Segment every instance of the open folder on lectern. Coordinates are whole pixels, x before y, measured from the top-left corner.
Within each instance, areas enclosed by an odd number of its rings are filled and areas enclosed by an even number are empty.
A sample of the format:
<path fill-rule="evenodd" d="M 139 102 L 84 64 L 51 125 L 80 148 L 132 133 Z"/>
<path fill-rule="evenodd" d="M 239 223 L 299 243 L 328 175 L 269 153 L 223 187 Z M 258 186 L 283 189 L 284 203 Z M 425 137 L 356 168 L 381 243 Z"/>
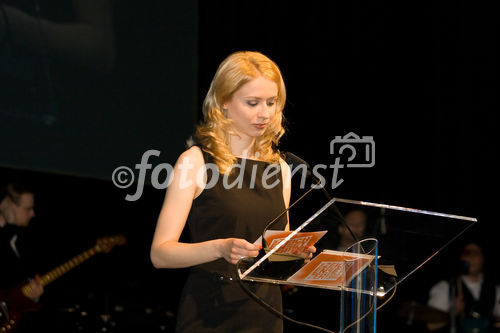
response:
<path fill-rule="evenodd" d="M 344 280 L 348 283 L 359 273 L 369 265 L 374 259 L 373 255 L 353 253 L 347 253 L 343 251 L 324 250 L 311 260 L 305 260 L 308 256 L 305 249 L 316 244 L 328 231 L 303 232 L 297 233 L 275 251 L 274 255 L 269 256 L 268 260 L 272 262 L 284 262 L 297 260 L 302 261 L 304 258 L 304 264 L 292 275 L 285 281 L 290 283 L 314 285 L 322 287 L 340 288 Z M 267 230 L 264 236 L 268 245 L 268 251 L 272 250 L 286 238 L 294 232 L 291 231 Z M 261 244 L 261 237 L 254 244 Z"/>
<path fill-rule="evenodd" d="M 339 290 L 347 287 L 362 292 L 368 292 L 363 286 L 351 284 L 353 277 L 370 272 L 376 281 L 377 295 L 384 295 L 418 270 L 461 235 L 478 220 L 474 218 L 400 206 L 338 198 L 319 200 L 315 198 L 309 202 L 305 201 L 288 210 L 290 224 L 296 226 L 292 232 L 274 231 L 266 235 L 266 241 L 270 246 L 256 258 L 243 258 L 238 265 L 239 276 L 243 280 L 303 286 Z M 365 227 L 360 238 L 352 241 L 352 246 L 343 251 L 336 251 L 339 233 L 347 216 L 354 211 L 359 211 L 366 215 Z M 292 251 L 305 245 L 309 246 L 314 244 L 318 251 L 310 261 Z"/>

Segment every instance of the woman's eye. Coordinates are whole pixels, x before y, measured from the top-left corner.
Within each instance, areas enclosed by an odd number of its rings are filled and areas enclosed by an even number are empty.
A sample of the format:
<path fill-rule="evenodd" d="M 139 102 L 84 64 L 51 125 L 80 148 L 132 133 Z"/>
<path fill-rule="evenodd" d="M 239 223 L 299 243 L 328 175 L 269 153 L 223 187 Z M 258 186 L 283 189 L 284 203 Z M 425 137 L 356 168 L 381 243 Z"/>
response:
<path fill-rule="evenodd" d="M 272 102 L 268 102 L 267 105 L 269 106 L 273 106 L 275 103 L 275 101 L 270 101 Z"/>
<path fill-rule="evenodd" d="M 254 106 L 258 105 L 258 102 L 252 101 L 247 102 L 248 105 L 253 107 Z"/>

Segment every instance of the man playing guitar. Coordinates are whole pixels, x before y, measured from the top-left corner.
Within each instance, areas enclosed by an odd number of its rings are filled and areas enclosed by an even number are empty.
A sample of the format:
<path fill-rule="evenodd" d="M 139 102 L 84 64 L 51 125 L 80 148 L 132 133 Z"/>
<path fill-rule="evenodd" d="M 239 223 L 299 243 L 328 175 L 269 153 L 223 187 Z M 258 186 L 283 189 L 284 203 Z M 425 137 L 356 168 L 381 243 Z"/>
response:
<path fill-rule="evenodd" d="M 30 287 L 25 296 L 36 303 L 44 291 L 39 275 L 31 276 L 28 275 L 25 261 L 22 255 L 22 251 L 18 247 L 18 235 L 22 228 L 27 227 L 35 215 L 34 208 L 34 195 L 33 191 L 24 185 L 11 183 L 5 186 L 0 196 L 0 261 L 2 264 L 2 273 L 0 276 L 0 289 L 10 288 L 22 281 L 28 279 Z"/>

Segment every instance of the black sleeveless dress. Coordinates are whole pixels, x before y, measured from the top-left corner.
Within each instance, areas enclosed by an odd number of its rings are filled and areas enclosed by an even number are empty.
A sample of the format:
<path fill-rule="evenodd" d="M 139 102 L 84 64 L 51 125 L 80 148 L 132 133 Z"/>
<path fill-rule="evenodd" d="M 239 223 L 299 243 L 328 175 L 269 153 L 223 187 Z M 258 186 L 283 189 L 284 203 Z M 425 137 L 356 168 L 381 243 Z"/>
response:
<path fill-rule="evenodd" d="M 218 174 L 209 168 L 207 172 L 207 186 L 198 197 L 194 199 L 187 221 L 192 243 L 221 238 L 242 238 L 252 243 L 260 236 L 267 223 L 277 216 L 285 209 L 281 171 L 274 173 L 268 170 L 266 174 L 274 176 L 267 178 L 264 184 L 262 180 L 266 168 L 271 167 L 281 170 L 278 165 L 274 165 L 261 161 L 238 158 L 237 162 L 241 167 L 224 180 L 224 175 Z M 236 278 L 236 267 L 223 259 L 192 267 L 183 290 L 180 302 L 177 320 L 176 332 L 283 332 L 283 321 L 251 298 L 242 288 Z M 277 310 L 282 311 L 281 291 L 278 285 L 243 282 L 256 294 Z M 286 225 L 286 217 L 284 216 L 274 224 L 272 229 L 283 229 Z M 211 161 L 211 156 L 203 151 L 206 164 Z M 218 177 L 214 181 L 212 177 Z M 268 186 L 276 183 L 276 186 Z"/>

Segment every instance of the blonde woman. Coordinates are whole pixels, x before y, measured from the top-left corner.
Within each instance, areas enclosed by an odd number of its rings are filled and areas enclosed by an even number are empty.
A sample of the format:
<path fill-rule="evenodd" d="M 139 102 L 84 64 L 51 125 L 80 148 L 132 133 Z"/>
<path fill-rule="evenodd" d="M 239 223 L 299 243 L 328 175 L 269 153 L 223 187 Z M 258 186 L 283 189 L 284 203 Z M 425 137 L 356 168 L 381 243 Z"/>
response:
<path fill-rule="evenodd" d="M 282 159 L 276 147 L 284 131 L 282 124 L 286 95 L 284 83 L 279 69 L 276 64 L 263 54 L 256 52 L 236 52 L 225 59 L 220 65 L 213 79 L 203 105 L 204 120 L 195 133 L 196 144 L 181 154 L 174 168 L 174 172 L 158 220 L 151 248 L 151 261 L 156 268 L 191 268 L 180 302 L 176 328 L 177 332 L 281 332 L 283 325 L 281 319 L 258 304 L 247 295 L 236 280 L 235 265 L 241 257 L 258 255 L 259 246 L 252 244 L 261 234 L 267 223 L 282 212 L 289 205 L 290 193 L 290 168 Z M 265 284 L 249 283 L 249 288 L 276 309 L 281 310 L 281 295 L 279 286 Z M 190 233 L 190 243 L 179 243 L 179 237 L 187 223 Z M 284 216 L 273 225 L 273 229 L 288 229 L 288 217 Z"/>

